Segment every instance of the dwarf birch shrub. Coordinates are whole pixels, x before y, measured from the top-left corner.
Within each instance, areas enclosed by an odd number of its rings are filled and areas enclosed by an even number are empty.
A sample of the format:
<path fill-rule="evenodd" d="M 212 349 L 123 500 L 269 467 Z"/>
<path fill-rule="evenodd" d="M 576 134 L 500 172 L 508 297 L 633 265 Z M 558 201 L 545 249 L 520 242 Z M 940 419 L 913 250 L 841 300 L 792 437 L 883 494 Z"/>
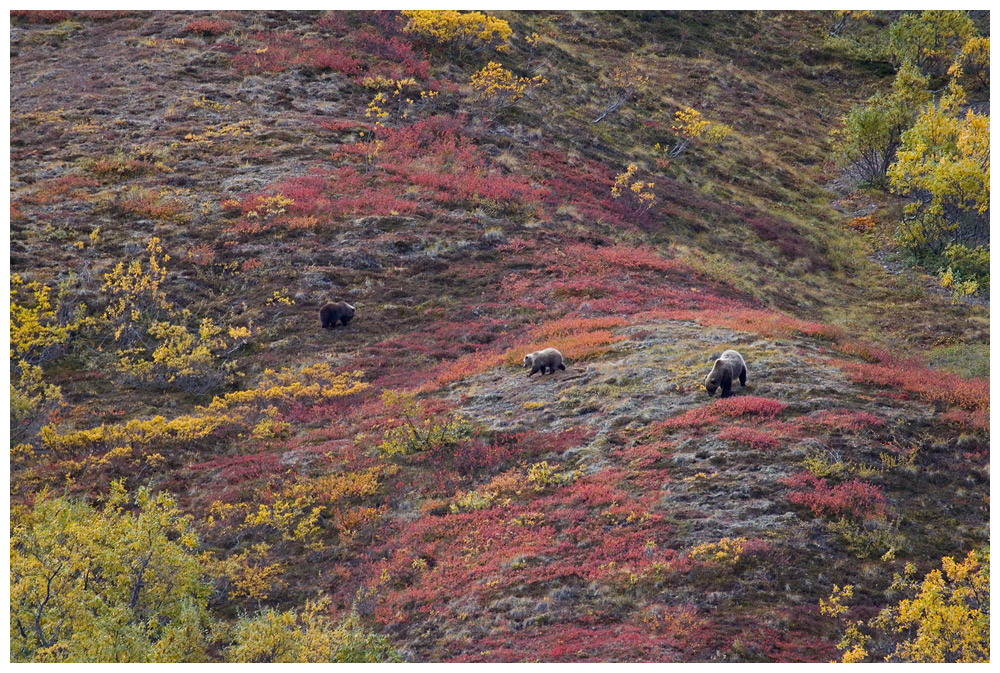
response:
<path fill-rule="evenodd" d="M 473 90 L 477 93 L 476 102 L 490 109 L 497 110 L 505 108 L 530 95 L 533 90 L 547 83 L 547 80 L 540 76 L 531 78 L 521 77 L 516 77 L 511 71 L 504 69 L 500 63 L 490 61 L 486 66 L 472 75 L 471 82 Z"/>
<path fill-rule="evenodd" d="M 715 122 L 711 122 L 703 118 L 702 113 L 692 108 L 688 107 L 675 112 L 675 119 L 671 129 L 678 136 L 678 141 L 670 151 L 668 156 L 677 157 L 696 141 L 702 141 L 714 145 L 719 144 L 731 134 L 732 128 L 727 125 Z"/>
<path fill-rule="evenodd" d="M 652 190 L 654 183 L 636 179 L 638 168 L 635 164 L 630 164 L 624 172 L 617 175 L 611 189 L 611 194 L 614 199 L 625 197 L 632 205 L 632 209 L 637 213 L 649 210 L 655 204 L 655 196 Z"/>
<path fill-rule="evenodd" d="M 302 611 L 290 610 L 282 613 L 268 607 L 256 616 L 242 618 L 233 629 L 233 645 L 226 650 L 226 660 L 230 662 L 263 663 L 316 663 L 320 662 L 347 663 L 400 662 L 401 658 L 389 644 L 386 638 L 365 629 L 356 613 L 351 613 L 339 624 L 328 616 L 330 598 L 320 598 L 307 603 Z"/>
<path fill-rule="evenodd" d="M 83 321 L 82 313 L 78 308 L 68 321 L 61 321 L 59 317 L 62 300 L 64 294 L 58 290 L 54 295 L 51 287 L 38 281 L 27 282 L 17 273 L 10 275 L 10 356 L 13 362 L 19 361 L 36 365 L 51 359 L 71 338 L 74 331 L 80 328 Z"/>
<path fill-rule="evenodd" d="M 607 102 L 602 112 L 592 123 L 598 123 L 619 109 L 630 99 L 637 98 L 648 83 L 649 78 L 643 73 L 643 63 L 640 58 L 633 54 L 614 67 L 607 75 L 607 80 L 600 86 L 607 96 Z"/>

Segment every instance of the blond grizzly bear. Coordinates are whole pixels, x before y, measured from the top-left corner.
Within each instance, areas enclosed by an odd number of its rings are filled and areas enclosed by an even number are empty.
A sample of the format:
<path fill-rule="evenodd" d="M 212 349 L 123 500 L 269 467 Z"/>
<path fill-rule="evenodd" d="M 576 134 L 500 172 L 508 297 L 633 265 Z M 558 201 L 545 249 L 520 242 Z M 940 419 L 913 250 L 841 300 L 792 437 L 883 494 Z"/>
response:
<path fill-rule="evenodd" d="M 550 374 L 555 372 L 556 369 L 565 370 L 562 354 L 557 350 L 553 348 L 549 348 L 528 354 L 524 356 L 523 367 L 531 367 L 532 369 L 528 375 L 529 379 L 533 374 L 540 372 L 544 376 L 547 368 Z"/>

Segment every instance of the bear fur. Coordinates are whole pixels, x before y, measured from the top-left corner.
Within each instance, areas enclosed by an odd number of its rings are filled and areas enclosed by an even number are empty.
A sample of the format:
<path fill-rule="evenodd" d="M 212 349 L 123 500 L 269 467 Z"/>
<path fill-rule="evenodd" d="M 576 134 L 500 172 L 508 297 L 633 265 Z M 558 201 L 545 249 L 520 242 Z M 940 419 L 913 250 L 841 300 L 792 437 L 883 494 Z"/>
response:
<path fill-rule="evenodd" d="M 319 311 L 322 327 L 324 329 L 336 327 L 337 323 L 340 322 L 346 327 L 355 314 L 355 307 L 345 302 L 325 304 Z"/>
<path fill-rule="evenodd" d="M 721 387 L 722 391 L 721 398 L 730 397 L 733 380 L 738 378 L 742 387 L 746 385 L 747 370 L 742 356 L 736 350 L 726 350 L 715 362 L 713 368 L 706 378 L 704 384 L 709 396 L 713 396 L 717 388 Z"/>
<path fill-rule="evenodd" d="M 527 377 L 539 372 L 544 376 L 547 368 L 550 373 L 554 373 L 556 369 L 565 370 L 562 354 L 557 350 L 553 348 L 549 348 L 542 350 L 527 354 L 524 358 L 523 363 L 524 367 L 529 367 L 533 368 Z"/>

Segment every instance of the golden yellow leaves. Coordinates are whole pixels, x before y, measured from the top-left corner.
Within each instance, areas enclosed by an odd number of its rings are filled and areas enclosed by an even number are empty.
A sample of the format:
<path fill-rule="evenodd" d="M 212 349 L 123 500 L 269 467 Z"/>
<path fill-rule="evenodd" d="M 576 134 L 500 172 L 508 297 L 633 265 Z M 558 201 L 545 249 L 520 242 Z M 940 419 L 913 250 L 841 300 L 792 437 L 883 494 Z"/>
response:
<path fill-rule="evenodd" d="M 842 662 L 872 661 L 882 657 L 886 661 L 929 662 L 981 662 L 989 660 L 989 551 L 983 552 L 971 551 L 963 561 L 957 562 L 951 557 L 943 557 L 941 570 L 933 569 L 920 580 L 916 579 L 917 572 L 913 563 L 907 563 L 902 575 L 896 573 L 891 589 L 909 595 L 896 604 L 887 606 L 874 617 L 866 621 L 849 622 L 838 647 L 844 652 Z M 853 585 L 835 586 L 829 599 L 820 601 L 821 614 L 837 618 L 849 609 L 843 602 L 853 596 Z"/>
<path fill-rule="evenodd" d="M 404 30 L 436 41 L 441 44 L 451 45 L 461 50 L 468 48 L 478 50 L 492 48 L 499 52 L 506 51 L 508 47 L 507 42 L 513 31 L 506 21 L 480 12 L 461 12 L 450 10 L 403 10 L 402 14 L 409 20 Z"/>
<path fill-rule="evenodd" d="M 630 164 L 625 172 L 617 175 L 611 189 L 612 197 L 617 199 L 628 193 L 636 203 L 636 210 L 641 211 L 647 211 L 655 202 L 655 196 L 652 191 L 655 183 L 635 179 L 638 169 L 637 164 Z"/>
<path fill-rule="evenodd" d="M 517 77 L 509 70 L 504 69 L 500 63 L 490 61 L 487 65 L 472 75 L 471 84 L 474 91 L 478 93 L 476 101 L 495 110 L 508 107 L 523 98 L 530 95 L 533 90 L 547 83 L 547 80 L 540 76 L 530 78 L 522 77 Z"/>

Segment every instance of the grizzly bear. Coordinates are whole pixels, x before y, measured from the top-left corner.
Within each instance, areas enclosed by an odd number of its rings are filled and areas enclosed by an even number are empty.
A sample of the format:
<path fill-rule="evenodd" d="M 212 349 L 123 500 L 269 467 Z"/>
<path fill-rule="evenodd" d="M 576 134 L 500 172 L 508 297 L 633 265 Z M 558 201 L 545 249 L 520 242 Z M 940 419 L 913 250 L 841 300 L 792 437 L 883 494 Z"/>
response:
<path fill-rule="evenodd" d="M 334 328 L 340 321 L 346 327 L 355 314 L 355 307 L 345 302 L 325 304 L 319 312 L 322 328 Z"/>
<path fill-rule="evenodd" d="M 716 388 L 722 387 L 721 397 L 726 398 L 732 395 L 731 389 L 733 380 L 738 378 L 742 387 L 746 385 L 747 370 L 742 356 L 736 350 L 726 350 L 715 362 L 713 368 L 706 378 L 704 384 L 709 396 L 714 395 Z"/>
<path fill-rule="evenodd" d="M 553 348 L 546 348 L 546 349 L 525 355 L 523 362 L 524 367 L 532 366 L 532 371 L 528 374 L 528 378 L 540 371 L 544 377 L 547 368 L 550 373 L 554 373 L 556 369 L 565 370 L 562 354 L 557 350 Z"/>

